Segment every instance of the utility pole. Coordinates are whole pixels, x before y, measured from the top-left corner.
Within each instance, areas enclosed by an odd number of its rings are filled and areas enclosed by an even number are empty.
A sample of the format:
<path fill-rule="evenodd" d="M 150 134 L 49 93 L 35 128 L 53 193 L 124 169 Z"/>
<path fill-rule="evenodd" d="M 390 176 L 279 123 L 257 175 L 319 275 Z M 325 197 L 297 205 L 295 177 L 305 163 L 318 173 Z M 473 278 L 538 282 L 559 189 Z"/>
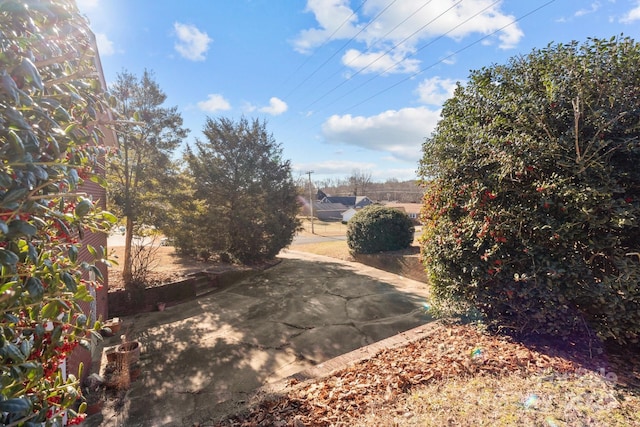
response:
<path fill-rule="evenodd" d="M 311 230 L 312 234 L 316 234 L 314 232 L 314 223 L 313 208 L 314 198 L 312 193 L 312 189 L 311 174 L 315 172 L 313 171 L 307 171 L 307 172 L 309 179 L 309 194 L 310 198 L 309 201 L 310 208 L 310 212 Z"/>

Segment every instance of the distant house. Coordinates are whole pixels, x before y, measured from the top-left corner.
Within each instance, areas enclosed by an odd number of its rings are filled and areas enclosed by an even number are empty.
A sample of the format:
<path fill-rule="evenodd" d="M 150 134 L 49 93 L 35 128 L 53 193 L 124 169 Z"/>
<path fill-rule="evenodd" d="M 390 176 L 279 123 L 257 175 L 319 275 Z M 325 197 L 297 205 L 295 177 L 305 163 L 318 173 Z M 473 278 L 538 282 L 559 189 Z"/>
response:
<path fill-rule="evenodd" d="M 327 197 L 327 196 L 322 190 L 318 189 L 316 195 L 316 200 L 321 200 Z"/>
<path fill-rule="evenodd" d="M 358 212 L 357 210 L 353 208 L 349 208 L 349 209 L 343 212 L 342 215 L 342 222 L 346 223 L 347 222 Z"/>
<path fill-rule="evenodd" d="M 342 213 L 348 208 L 344 205 L 339 203 L 319 202 L 315 202 L 313 208 L 315 217 L 321 220 L 330 221 L 339 221 L 342 217 Z"/>
<path fill-rule="evenodd" d="M 389 202 L 385 202 L 384 206 L 395 208 L 402 211 L 406 213 L 411 220 L 416 224 L 420 224 L 420 212 L 423 204 L 417 203 L 405 203 Z"/>
<path fill-rule="evenodd" d="M 369 197 L 365 196 L 327 196 L 320 201 L 323 203 L 338 203 L 344 205 L 346 209 L 350 208 L 359 209 L 366 206 L 370 205 L 374 203 Z"/>
<path fill-rule="evenodd" d="M 319 190 L 317 194 L 319 198 L 323 195 L 322 199 L 314 201 L 313 206 L 313 216 L 321 220 L 330 221 L 344 221 L 343 217 L 343 213 L 352 209 L 357 210 L 374 203 L 372 200 L 365 196 L 327 196 Z M 309 215 L 309 204 L 305 203 L 302 209 L 303 215 Z"/>

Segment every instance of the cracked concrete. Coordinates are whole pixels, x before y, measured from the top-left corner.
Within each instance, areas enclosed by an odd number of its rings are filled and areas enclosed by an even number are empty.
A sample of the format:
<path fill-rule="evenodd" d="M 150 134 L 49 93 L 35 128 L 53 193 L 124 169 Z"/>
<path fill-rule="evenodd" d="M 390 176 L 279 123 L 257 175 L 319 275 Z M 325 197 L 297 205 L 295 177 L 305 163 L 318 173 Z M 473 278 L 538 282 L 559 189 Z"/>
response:
<path fill-rule="evenodd" d="M 168 308 L 162 312 L 147 313 L 122 319 L 131 326 L 127 334 L 142 343 L 141 359 L 143 374 L 127 393 L 125 404 L 120 412 L 107 407 L 96 425 L 111 426 L 178 426 L 207 421 L 221 416 L 230 403 L 244 400 L 263 385 L 275 382 L 343 354 L 431 321 L 422 308 L 428 296 L 425 284 L 359 264 L 299 252 L 283 251 L 281 263 L 261 273 L 196 300 Z"/>

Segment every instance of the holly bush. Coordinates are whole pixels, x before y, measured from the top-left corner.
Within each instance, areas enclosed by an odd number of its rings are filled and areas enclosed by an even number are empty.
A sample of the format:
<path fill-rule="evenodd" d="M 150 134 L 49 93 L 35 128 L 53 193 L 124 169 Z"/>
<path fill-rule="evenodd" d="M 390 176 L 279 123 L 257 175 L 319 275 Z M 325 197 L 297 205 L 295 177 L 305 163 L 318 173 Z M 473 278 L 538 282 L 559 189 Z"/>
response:
<path fill-rule="evenodd" d="M 347 229 L 347 243 L 352 253 L 359 254 L 366 254 L 404 249 L 408 248 L 413 241 L 414 233 L 414 226 L 409 217 L 403 212 L 397 209 L 376 205 L 370 205 L 358 211 L 349 221 Z"/>
<path fill-rule="evenodd" d="M 587 331 L 622 342 L 637 341 L 640 333 L 640 135 L 640 44 L 621 36 L 607 40 L 591 39 L 581 44 L 551 45 L 522 57 L 513 58 L 505 65 L 495 65 L 472 72 L 466 86 L 459 85 L 453 97 L 445 103 L 437 129 L 424 143 L 420 171 L 426 187 L 422 217 L 425 226 L 420 248 L 437 302 L 448 304 L 454 301 L 479 310 L 500 327 L 522 333 L 540 332 L 562 335 Z"/>
<path fill-rule="evenodd" d="M 81 17 L 74 2 L 69 0 L 27 1 L 6 1 L 0 2 L 0 219 L 0 425 L 59 425 L 62 411 L 75 403 L 80 394 L 77 376 L 71 375 L 63 379 L 57 365 L 78 345 L 86 344 L 86 332 L 92 328 L 77 302 L 91 300 L 92 272 L 98 279 L 102 276 L 95 264 L 83 261 L 85 249 L 100 259 L 104 251 L 82 247 L 84 232 L 107 230 L 116 218 L 97 208 L 94 200 L 82 192 L 82 182 L 98 179 L 93 171 L 105 152 L 98 144 L 102 136 L 98 126 L 100 115 L 107 111 L 96 75 L 95 56 L 86 20 Z"/>

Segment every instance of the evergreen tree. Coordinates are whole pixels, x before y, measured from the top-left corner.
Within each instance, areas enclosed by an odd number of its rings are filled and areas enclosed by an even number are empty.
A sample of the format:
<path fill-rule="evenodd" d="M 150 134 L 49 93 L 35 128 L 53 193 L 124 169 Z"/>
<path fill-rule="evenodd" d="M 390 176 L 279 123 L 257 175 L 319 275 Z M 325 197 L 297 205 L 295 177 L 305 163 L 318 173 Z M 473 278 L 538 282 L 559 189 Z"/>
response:
<path fill-rule="evenodd" d="M 117 102 L 115 108 L 121 116 L 117 129 L 118 156 L 113 157 L 109 168 L 110 194 L 112 202 L 120 209 L 121 214 L 126 220 L 125 252 L 123 263 L 123 277 L 126 285 L 132 285 L 132 237 L 137 227 L 143 224 L 153 224 L 162 216 L 166 200 L 163 195 L 165 187 L 171 187 L 175 174 L 171 156 L 177 147 L 188 134 L 188 130 L 182 127 L 183 121 L 176 107 L 164 107 L 166 96 L 154 79 L 152 73 L 145 70 L 141 79 L 126 71 L 121 72 L 111 90 Z"/>
<path fill-rule="evenodd" d="M 259 262 L 273 258 L 283 248 L 290 244 L 299 225 L 297 218 L 299 207 L 297 201 L 297 189 L 291 174 L 290 160 L 283 160 L 281 147 L 266 130 L 266 124 L 257 120 L 250 122 L 244 118 L 237 122 L 223 118 L 215 120 L 208 118 L 203 131 L 207 141 L 196 141 L 195 149 L 187 148 L 186 160 L 195 185 L 195 197 L 203 203 L 204 208 L 202 214 L 194 218 L 182 217 L 188 221 L 196 221 L 198 231 L 191 235 L 191 243 L 202 249 L 226 254 L 244 263 Z M 178 246 L 186 244 L 183 240 Z"/>

